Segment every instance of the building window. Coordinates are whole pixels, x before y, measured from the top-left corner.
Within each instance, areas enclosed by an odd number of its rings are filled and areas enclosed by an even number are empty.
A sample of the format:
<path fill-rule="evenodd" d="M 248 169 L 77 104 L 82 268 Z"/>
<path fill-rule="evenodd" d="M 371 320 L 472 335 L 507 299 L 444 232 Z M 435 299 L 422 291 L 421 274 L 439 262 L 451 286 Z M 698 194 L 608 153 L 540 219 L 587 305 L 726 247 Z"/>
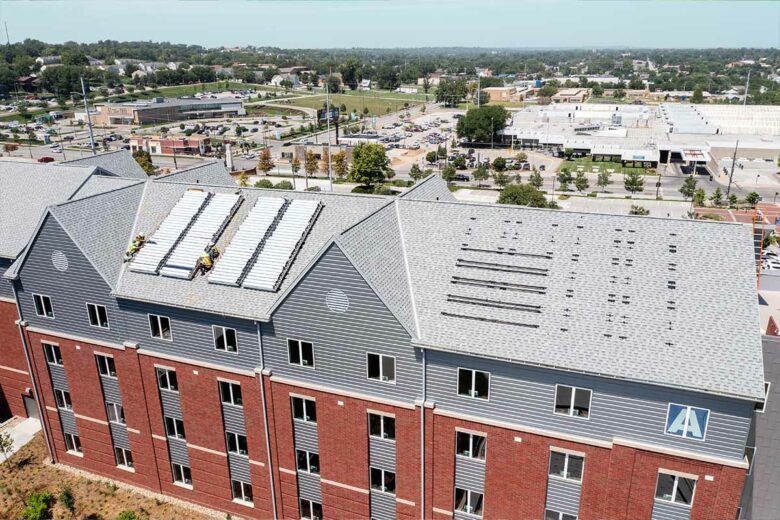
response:
<path fill-rule="evenodd" d="M 117 376 L 115 364 L 113 357 L 108 356 L 99 354 L 96 354 L 96 358 L 100 376 L 103 376 L 115 378 Z"/>
<path fill-rule="evenodd" d="M 167 341 L 172 341 L 172 335 L 169 317 L 149 314 L 149 321 L 151 337 Z"/>
<path fill-rule="evenodd" d="M 66 447 L 66 451 L 74 453 L 83 453 L 81 444 L 79 436 L 73 434 L 65 433 L 64 436 Z"/>
<path fill-rule="evenodd" d="M 485 459 L 486 445 L 486 437 L 481 435 L 457 431 L 456 434 L 456 454 L 461 456 L 483 460 Z"/>
<path fill-rule="evenodd" d="M 592 393 L 591 390 L 563 385 L 556 385 L 555 410 L 556 414 L 566 415 L 588 419 Z"/>
<path fill-rule="evenodd" d="M 455 487 L 455 510 L 461 512 L 481 517 L 483 513 L 483 494 L 476 492 Z"/>
<path fill-rule="evenodd" d="M 56 389 L 54 390 L 55 400 L 58 408 L 66 410 L 72 410 L 72 403 L 70 393 L 67 391 Z"/>
<path fill-rule="evenodd" d="M 242 482 L 237 480 L 231 480 L 232 488 L 233 498 L 240 501 L 249 503 L 253 503 L 253 498 L 251 486 L 249 483 Z"/>
<path fill-rule="evenodd" d="M 389 440 L 395 440 L 395 417 L 371 413 L 368 414 L 369 424 L 369 434 L 374 437 L 377 437 Z"/>
<path fill-rule="evenodd" d="M 395 357 L 379 354 L 367 353 L 367 377 L 370 379 L 394 383 L 395 381 Z"/>
<path fill-rule="evenodd" d="M 221 381 L 219 383 L 220 392 L 222 403 L 238 406 L 242 406 L 243 403 L 242 398 L 241 388 L 239 384 Z"/>
<path fill-rule="evenodd" d="M 696 480 L 679 476 L 659 472 L 658 477 L 655 497 L 657 499 L 677 504 L 688 505 L 692 504 L 696 484 Z"/>
<path fill-rule="evenodd" d="M 113 423 L 120 424 L 126 424 L 123 406 L 120 404 L 107 402 L 106 405 L 108 421 Z"/>
<path fill-rule="evenodd" d="M 115 447 L 114 449 L 116 462 L 118 466 L 123 466 L 129 468 L 134 468 L 133 461 L 131 451 L 123 448 Z"/>
<path fill-rule="evenodd" d="M 218 350 L 229 352 L 237 352 L 237 335 L 235 329 L 233 329 L 215 325 L 212 327 L 213 331 L 215 347 Z"/>
<path fill-rule="evenodd" d="M 755 411 L 760 413 L 764 413 L 767 403 L 769 397 L 769 393 L 771 386 L 771 382 L 764 382 L 764 391 L 765 397 L 763 402 L 757 402 L 754 407 Z"/>
<path fill-rule="evenodd" d="M 34 306 L 35 306 L 36 314 L 41 317 L 52 318 L 53 320 L 54 316 L 53 309 L 51 299 L 49 296 L 33 294 Z"/>
<path fill-rule="evenodd" d="M 248 456 L 248 448 L 247 439 L 245 435 L 238 434 L 231 432 L 226 432 L 226 438 L 227 448 L 229 453 L 233 453 L 245 456 Z"/>
<path fill-rule="evenodd" d="M 176 374 L 175 370 L 168 369 L 162 368 L 156 368 L 158 383 L 160 389 L 174 392 L 178 392 L 178 386 Z"/>
<path fill-rule="evenodd" d="M 183 484 L 188 486 L 192 485 L 191 472 L 190 468 L 179 464 L 173 463 L 172 466 L 173 481 L 177 483 Z"/>
<path fill-rule="evenodd" d="M 304 499 L 300 499 L 299 503 L 300 507 L 300 511 L 302 520 L 322 520 L 322 505 L 319 503 Z"/>
<path fill-rule="evenodd" d="M 373 468 L 370 468 L 370 484 L 372 489 L 392 494 L 395 494 L 396 485 L 394 472 Z"/>
<path fill-rule="evenodd" d="M 297 449 L 296 451 L 297 465 L 297 469 L 300 471 L 316 474 L 320 474 L 319 455 L 315 453 Z"/>
<path fill-rule="evenodd" d="M 87 307 L 90 325 L 94 327 L 109 329 L 109 325 L 106 307 L 105 306 L 87 303 Z"/>
<path fill-rule="evenodd" d="M 584 457 L 571 454 L 551 451 L 549 465 L 549 475 L 569 480 L 581 482 L 582 478 Z"/>
<path fill-rule="evenodd" d="M 568 514 L 553 510 L 549 509 L 545 509 L 545 515 L 544 520 L 577 520 L 578 517 L 575 515 Z"/>
<path fill-rule="evenodd" d="M 63 366 L 63 361 L 61 355 L 60 347 L 56 345 L 45 343 L 43 343 L 44 352 L 47 363 L 54 365 Z"/>
<path fill-rule="evenodd" d="M 706 409 L 670 403 L 668 409 L 665 434 L 700 440 L 704 440 L 708 423 L 709 411 Z"/>
<path fill-rule="evenodd" d="M 755 457 L 756 448 L 753 446 L 746 446 L 744 455 L 748 462 L 749 466 L 747 474 L 750 475 L 752 474 L 754 457 Z"/>
<path fill-rule="evenodd" d="M 316 404 L 314 400 L 297 397 L 292 397 L 292 403 L 293 419 L 308 422 L 317 423 Z"/>
<path fill-rule="evenodd" d="M 183 422 L 181 419 L 174 418 L 165 416 L 164 419 L 166 431 L 166 435 L 169 437 L 181 439 L 186 441 L 186 434 Z"/>
<path fill-rule="evenodd" d="M 314 369 L 314 362 L 313 343 L 290 339 L 288 339 L 288 360 L 290 364 L 310 367 Z"/>
<path fill-rule="evenodd" d="M 470 369 L 458 368 L 458 394 L 475 398 L 483 399 L 487 400 L 489 397 L 490 373 Z"/>

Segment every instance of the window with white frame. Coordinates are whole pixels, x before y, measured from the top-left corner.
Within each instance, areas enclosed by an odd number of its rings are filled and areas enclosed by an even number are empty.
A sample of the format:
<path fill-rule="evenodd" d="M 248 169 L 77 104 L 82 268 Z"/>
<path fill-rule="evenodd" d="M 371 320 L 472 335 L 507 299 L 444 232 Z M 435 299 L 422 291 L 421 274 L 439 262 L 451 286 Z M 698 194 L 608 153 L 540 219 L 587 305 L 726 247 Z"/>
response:
<path fill-rule="evenodd" d="M 296 449 L 296 453 L 297 467 L 298 471 L 301 471 L 314 474 L 320 474 L 319 456 L 318 454 L 304 450 Z"/>
<path fill-rule="evenodd" d="M 771 386 L 771 382 L 764 382 L 764 402 L 757 402 L 754 406 L 754 410 L 760 413 L 764 413 L 767 403 L 769 397 L 769 393 Z"/>
<path fill-rule="evenodd" d="M 550 509 L 545 509 L 545 515 L 544 520 L 577 520 L 578 516 L 569 514 Z"/>
<path fill-rule="evenodd" d="M 60 347 L 56 345 L 47 343 L 43 343 L 43 347 L 46 360 L 48 364 L 62 366 L 63 364 Z"/>
<path fill-rule="evenodd" d="M 489 397 L 490 373 L 486 372 L 462 368 L 458 368 L 458 394 L 460 395 L 487 400 Z"/>
<path fill-rule="evenodd" d="M 96 359 L 99 372 L 100 375 L 103 376 L 115 378 L 117 375 L 115 364 L 113 357 L 100 354 L 96 354 Z"/>
<path fill-rule="evenodd" d="M 708 423 L 709 411 L 707 409 L 670 403 L 668 409 L 665 433 L 668 434 L 698 440 L 704 440 Z"/>
<path fill-rule="evenodd" d="M 241 389 L 240 384 L 223 381 L 219 381 L 219 385 L 221 398 L 222 403 L 238 406 L 242 406 L 243 404 Z"/>
<path fill-rule="evenodd" d="M 237 335 L 235 329 L 214 325 L 212 328 L 213 332 L 215 348 L 222 351 L 235 353 L 237 350 Z"/>
<path fill-rule="evenodd" d="M 369 426 L 369 435 L 389 440 L 395 440 L 395 417 L 380 414 L 370 413 L 368 414 Z"/>
<path fill-rule="evenodd" d="M 245 456 L 248 456 L 248 445 L 246 436 L 239 434 L 227 431 L 226 434 L 226 440 L 227 448 L 229 453 L 233 453 Z"/>
<path fill-rule="evenodd" d="M 696 479 L 686 478 L 681 476 L 659 472 L 657 482 L 655 498 L 661 500 L 672 503 L 691 506 L 692 505 L 696 483 Z"/>
<path fill-rule="evenodd" d="M 592 394 L 592 390 L 563 385 L 556 385 L 555 408 L 555 413 L 557 414 L 583 418 L 588 418 L 591 404 L 591 400 Z"/>
<path fill-rule="evenodd" d="M 158 385 L 161 390 L 165 390 L 174 392 L 178 392 L 178 385 L 177 378 L 175 370 L 157 367 L 156 370 L 158 382 Z"/>
<path fill-rule="evenodd" d="M 33 294 L 33 297 L 36 314 L 37 316 L 49 318 L 54 318 L 53 308 L 51 298 L 48 296 L 36 294 Z"/>
<path fill-rule="evenodd" d="M 458 431 L 456 433 L 456 454 L 461 456 L 483 460 L 485 459 L 486 445 L 486 436 L 478 434 Z"/>
<path fill-rule="evenodd" d="M 134 468 L 133 462 L 132 455 L 130 450 L 118 447 L 114 448 L 116 462 L 118 466 L 122 466 L 128 468 Z"/>
<path fill-rule="evenodd" d="M 150 314 L 149 317 L 150 333 L 152 338 L 155 338 L 168 341 L 172 341 L 172 337 L 170 321 L 168 317 Z"/>
<path fill-rule="evenodd" d="M 231 480 L 231 483 L 233 498 L 240 501 L 249 503 L 253 503 L 253 497 L 252 493 L 251 484 L 236 480 Z"/>
<path fill-rule="evenodd" d="M 549 475 L 573 481 L 581 482 L 582 478 L 584 462 L 584 457 L 577 455 L 555 451 L 551 451 L 549 463 Z"/>
<path fill-rule="evenodd" d="M 287 339 L 288 349 L 288 361 L 290 364 L 304 366 L 314 368 L 315 363 L 313 349 L 313 344 L 309 342 L 292 339 Z"/>
<path fill-rule="evenodd" d="M 744 455 L 749 465 L 747 474 L 752 475 L 753 463 L 755 457 L 756 447 L 754 446 L 746 446 L 745 449 Z"/>
<path fill-rule="evenodd" d="M 107 414 L 108 420 L 113 423 L 120 424 L 126 424 L 123 406 L 120 404 L 108 402 L 106 404 Z"/>
<path fill-rule="evenodd" d="M 70 394 L 68 391 L 57 389 L 55 389 L 54 392 L 56 404 L 59 409 L 72 410 L 72 403 Z"/>
<path fill-rule="evenodd" d="M 315 401 L 311 399 L 307 399 L 299 397 L 292 397 L 291 400 L 292 404 L 293 418 L 296 420 L 315 423 L 317 422 L 316 405 Z"/>
<path fill-rule="evenodd" d="M 166 434 L 168 437 L 186 440 L 186 434 L 184 425 L 182 419 L 174 418 L 166 416 L 164 419 L 166 431 Z"/>
<path fill-rule="evenodd" d="M 303 520 L 322 520 L 322 505 L 319 503 L 304 499 L 300 499 L 299 502 L 301 518 Z"/>
<path fill-rule="evenodd" d="M 109 329 L 109 324 L 106 307 L 101 305 L 87 303 L 87 308 L 90 326 L 100 328 Z"/>
<path fill-rule="evenodd" d="M 477 492 L 455 487 L 455 510 L 461 512 L 477 516 L 482 516 L 483 512 L 483 494 Z"/>
<path fill-rule="evenodd" d="M 66 446 L 66 451 L 74 453 L 83 453 L 82 448 L 79 436 L 73 434 L 65 433 L 64 438 Z"/>
<path fill-rule="evenodd" d="M 392 494 L 395 494 L 396 486 L 396 477 L 394 472 L 379 469 L 371 467 L 370 470 L 370 484 L 372 489 Z"/>
<path fill-rule="evenodd" d="M 186 485 L 192 485 L 191 471 L 189 467 L 180 464 L 172 463 L 172 473 L 174 482 Z"/>
<path fill-rule="evenodd" d="M 367 353 L 367 377 L 370 379 L 393 383 L 395 382 L 395 357 L 381 354 Z"/>

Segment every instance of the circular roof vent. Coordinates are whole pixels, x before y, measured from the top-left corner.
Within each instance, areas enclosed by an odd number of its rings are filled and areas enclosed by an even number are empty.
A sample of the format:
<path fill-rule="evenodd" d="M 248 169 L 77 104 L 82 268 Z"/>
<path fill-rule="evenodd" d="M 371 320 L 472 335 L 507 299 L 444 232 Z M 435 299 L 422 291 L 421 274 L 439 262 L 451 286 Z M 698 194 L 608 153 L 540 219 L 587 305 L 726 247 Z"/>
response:
<path fill-rule="evenodd" d="M 64 252 L 56 250 L 52 252 L 51 259 L 52 263 L 55 269 L 59 271 L 64 272 L 68 270 L 69 264 L 68 259 Z"/>
<path fill-rule="evenodd" d="M 332 289 L 326 294 L 325 302 L 330 311 L 337 313 L 344 313 L 348 311 L 349 307 L 349 300 L 347 295 L 341 289 Z"/>

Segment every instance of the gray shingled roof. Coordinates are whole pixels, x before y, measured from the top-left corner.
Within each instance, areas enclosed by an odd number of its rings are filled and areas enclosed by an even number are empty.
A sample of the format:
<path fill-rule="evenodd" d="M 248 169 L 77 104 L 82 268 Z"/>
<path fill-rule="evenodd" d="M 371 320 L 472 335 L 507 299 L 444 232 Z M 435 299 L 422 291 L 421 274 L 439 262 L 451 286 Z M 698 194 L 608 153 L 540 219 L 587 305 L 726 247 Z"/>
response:
<path fill-rule="evenodd" d="M 93 175 L 71 196 L 71 200 L 80 199 L 124 187 L 143 183 L 144 181 L 137 179 L 97 175 Z"/>
<path fill-rule="evenodd" d="M 457 200 L 452 194 L 448 187 L 447 182 L 434 173 L 421 180 L 408 190 L 398 197 L 408 200 L 453 201 Z"/>
<path fill-rule="evenodd" d="M 59 164 L 70 165 L 81 165 L 96 166 L 108 174 L 123 177 L 139 179 L 146 179 L 148 176 L 133 157 L 129 150 L 121 149 L 116 151 L 104 153 L 93 156 L 91 155 L 81 158 L 64 161 Z"/>
<path fill-rule="evenodd" d="M 230 175 L 222 162 L 214 160 L 197 164 L 193 166 L 178 170 L 171 173 L 157 177 L 155 180 L 164 180 L 169 182 L 214 185 L 219 186 L 236 187 L 237 183 Z"/>

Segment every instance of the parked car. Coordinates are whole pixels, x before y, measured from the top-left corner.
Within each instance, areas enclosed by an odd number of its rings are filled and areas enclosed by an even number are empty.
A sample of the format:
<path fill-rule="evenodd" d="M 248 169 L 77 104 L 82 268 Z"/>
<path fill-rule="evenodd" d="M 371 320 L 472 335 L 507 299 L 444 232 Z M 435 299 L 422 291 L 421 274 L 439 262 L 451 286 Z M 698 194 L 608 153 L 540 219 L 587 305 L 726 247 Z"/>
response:
<path fill-rule="evenodd" d="M 454 180 L 466 182 L 470 180 L 469 176 L 465 174 L 459 173 L 454 176 Z"/>
<path fill-rule="evenodd" d="M 53 158 L 48 156 L 44 156 L 40 158 L 37 161 L 41 163 L 48 163 L 53 162 L 56 160 Z"/>

